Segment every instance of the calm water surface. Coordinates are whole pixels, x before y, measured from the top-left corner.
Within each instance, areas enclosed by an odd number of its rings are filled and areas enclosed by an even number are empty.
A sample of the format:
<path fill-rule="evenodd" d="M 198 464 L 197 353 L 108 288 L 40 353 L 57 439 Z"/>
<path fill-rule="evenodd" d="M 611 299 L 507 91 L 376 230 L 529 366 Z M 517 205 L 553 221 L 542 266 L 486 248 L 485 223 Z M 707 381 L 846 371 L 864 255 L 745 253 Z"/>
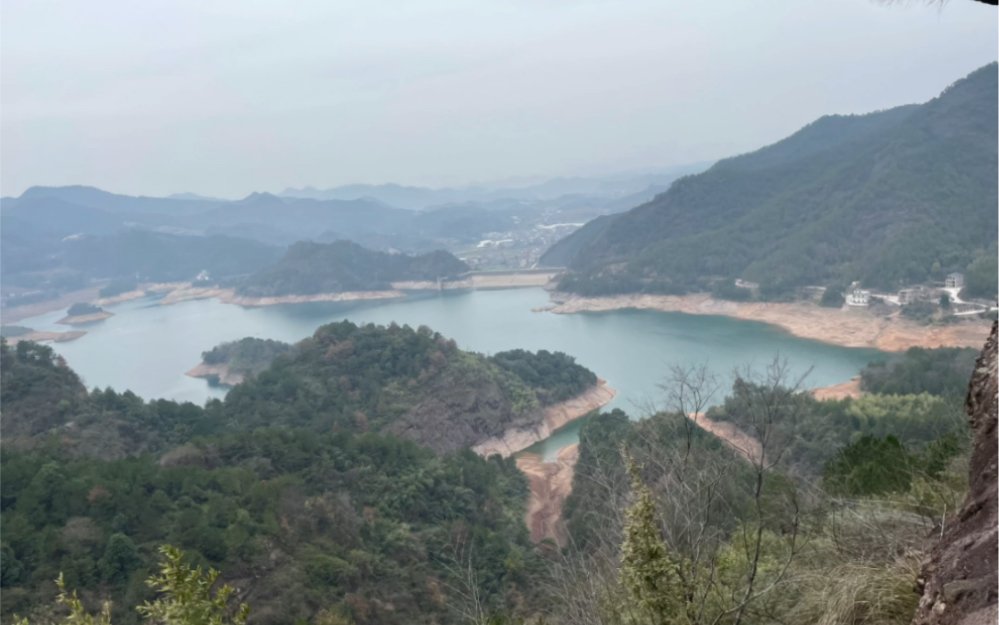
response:
<path fill-rule="evenodd" d="M 813 368 L 806 386 L 825 386 L 849 380 L 868 362 L 880 354 L 876 350 L 844 348 L 798 338 L 770 325 L 721 317 L 632 310 L 564 315 L 531 312 L 532 308 L 550 304 L 547 293 L 539 288 L 418 293 L 405 299 L 374 302 L 319 303 L 253 308 L 243 308 L 208 299 L 161 307 L 153 297 L 106 307 L 117 315 L 82 328 L 89 334 L 75 341 L 53 345 L 89 386 L 129 389 L 146 398 L 165 398 L 202 403 L 208 398 L 224 396 L 225 390 L 183 374 L 201 362 L 201 353 L 222 342 L 249 336 L 295 342 L 310 335 L 322 324 L 345 319 L 358 323 L 426 325 L 457 341 L 461 348 L 489 354 L 513 348 L 567 352 L 607 381 L 619 394 L 608 408 L 620 407 L 636 418 L 643 403 L 657 398 L 656 386 L 670 365 L 707 363 L 716 373 L 727 376 L 736 367 L 766 364 L 776 354 L 786 358 L 797 373 Z M 561 448 L 578 440 L 578 420 L 531 449 L 551 458 Z M 65 314 L 61 311 L 18 322 L 38 330 L 68 330 L 54 323 Z"/>

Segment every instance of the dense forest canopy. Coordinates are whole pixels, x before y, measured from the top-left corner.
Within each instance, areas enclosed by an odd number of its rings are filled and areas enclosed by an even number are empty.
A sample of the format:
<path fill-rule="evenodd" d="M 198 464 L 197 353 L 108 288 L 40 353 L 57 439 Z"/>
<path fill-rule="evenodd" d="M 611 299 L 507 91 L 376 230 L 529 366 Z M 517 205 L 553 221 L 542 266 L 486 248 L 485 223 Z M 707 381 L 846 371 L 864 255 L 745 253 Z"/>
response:
<path fill-rule="evenodd" d="M 227 580 L 255 576 L 247 600 L 254 605 L 254 623 L 286 623 L 326 613 L 341 614 L 357 623 L 457 623 L 468 566 L 476 576 L 480 610 L 503 610 L 533 593 L 529 580 L 540 572 L 522 520 L 527 484 L 512 460 L 482 459 L 467 449 L 470 441 L 444 441 L 456 451 L 443 455 L 379 430 L 431 395 L 435 401 L 500 402 L 488 411 L 462 408 L 440 416 L 439 429 L 459 429 L 468 418 L 484 437 L 504 425 L 480 420 L 515 417 L 574 395 L 596 382 L 595 376 L 563 354 L 517 350 L 489 358 L 466 352 L 427 328 L 360 326 L 345 322 L 327 325 L 296 346 L 256 340 L 227 344 L 204 354 L 208 360 L 281 352 L 271 368 L 203 407 L 163 400 L 145 402 L 130 392 L 85 389 L 77 375 L 49 347 L 30 342 L 0 345 L 4 438 L 1 495 L 4 616 L 50 603 L 55 589 L 50 582 L 62 571 L 68 585 L 89 597 L 114 597 L 116 622 L 137 622 L 129 607 L 151 597 L 143 583 L 162 543 L 183 548 L 196 562 L 221 567 Z"/>
<path fill-rule="evenodd" d="M 346 321 L 323 326 L 260 374 L 234 388 L 227 396 L 222 409 L 227 419 L 240 428 L 281 425 L 328 431 L 332 429 L 390 430 L 439 451 L 449 451 L 473 445 L 518 423 L 539 420 L 538 410 L 582 392 L 597 382 L 595 375 L 564 354 L 517 350 L 488 357 L 460 350 L 455 343 L 426 327 L 358 325 Z"/>
<path fill-rule="evenodd" d="M 338 241 L 327 244 L 302 241 L 292 245 L 277 263 L 254 274 L 239 286 L 238 292 L 243 295 L 260 297 L 290 295 L 302 295 L 390 289 L 393 281 L 433 281 L 453 278 L 468 271 L 469 267 L 448 252 L 438 251 L 416 256 L 384 253 L 366 249 L 351 241 Z"/>
<path fill-rule="evenodd" d="M 245 376 L 258 374 L 269 367 L 276 357 L 291 350 L 292 345 L 275 340 L 246 337 L 240 340 L 223 343 L 202 354 L 203 362 L 208 365 L 226 365 L 228 372 Z"/>
<path fill-rule="evenodd" d="M 752 153 L 720 161 L 705 173 L 680 179 L 655 199 L 622 215 L 595 222 L 555 245 L 541 262 L 556 265 L 569 260 L 574 271 L 560 283 L 560 289 L 587 295 L 634 292 L 671 293 L 706 289 L 714 278 L 740 278 L 761 283 L 764 294 L 774 295 L 802 285 L 860 282 L 868 286 L 889 289 L 933 279 L 941 280 L 948 271 L 961 271 L 977 275 L 969 294 L 994 296 L 997 187 L 997 65 L 993 63 L 970 74 L 929 102 L 861 116 L 835 116 L 823 118 L 782 141 Z"/>

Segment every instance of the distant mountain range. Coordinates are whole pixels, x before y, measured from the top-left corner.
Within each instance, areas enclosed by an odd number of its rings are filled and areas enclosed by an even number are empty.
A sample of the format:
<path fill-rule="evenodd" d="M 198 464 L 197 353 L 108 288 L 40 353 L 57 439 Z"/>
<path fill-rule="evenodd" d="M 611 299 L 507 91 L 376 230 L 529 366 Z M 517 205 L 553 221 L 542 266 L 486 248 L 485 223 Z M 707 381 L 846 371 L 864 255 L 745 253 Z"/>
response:
<path fill-rule="evenodd" d="M 536 226 L 584 223 L 605 213 L 625 210 L 650 199 L 680 174 L 704 165 L 610 178 L 565 178 L 525 187 L 458 189 L 434 189 L 388 185 L 353 185 L 325 191 L 288 189 L 282 196 L 255 192 L 240 200 L 228 201 L 183 192 L 164 198 L 124 196 L 85 186 L 31 187 L 18 198 L 0 198 L 0 271 L 3 293 L 45 298 L 88 285 L 94 280 L 120 277 L 132 280 L 189 280 L 205 269 L 216 280 L 248 275 L 277 260 L 284 248 L 302 240 L 323 243 L 348 240 L 375 251 L 420 254 L 443 249 L 469 249 L 493 234 L 534 233 L 523 245 L 546 245 Z"/>
<path fill-rule="evenodd" d="M 932 101 L 864 115 L 826 116 L 778 143 L 744 155 L 722 160 L 705 172 L 678 180 L 665 192 L 627 212 L 596 219 L 550 248 L 540 263 L 573 269 L 559 288 L 585 294 L 640 292 L 667 293 L 706 288 L 717 278 L 741 278 L 763 284 L 764 292 L 775 297 L 799 285 L 862 282 L 866 285 L 887 288 L 941 277 L 948 271 L 964 271 L 977 256 L 990 253 L 995 266 L 997 222 L 997 73 L 995 62 L 956 82 Z"/>
<path fill-rule="evenodd" d="M 392 206 L 417 210 L 451 204 L 484 203 L 499 200 L 545 201 L 567 196 L 587 196 L 613 201 L 636 195 L 643 197 L 647 190 L 663 189 L 680 176 L 701 172 L 709 167 L 711 163 L 697 163 L 689 165 L 667 168 L 652 173 L 636 173 L 597 177 L 560 177 L 535 184 L 522 186 L 505 184 L 476 186 L 465 188 L 445 188 L 437 189 L 389 184 L 377 185 L 355 184 L 320 190 L 312 187 L 284 189 L 279 195 L 283 197 L 325 200 L 344 200 L 373 199 Z M 622 209 L 632 208 L 633 204 Z"/>

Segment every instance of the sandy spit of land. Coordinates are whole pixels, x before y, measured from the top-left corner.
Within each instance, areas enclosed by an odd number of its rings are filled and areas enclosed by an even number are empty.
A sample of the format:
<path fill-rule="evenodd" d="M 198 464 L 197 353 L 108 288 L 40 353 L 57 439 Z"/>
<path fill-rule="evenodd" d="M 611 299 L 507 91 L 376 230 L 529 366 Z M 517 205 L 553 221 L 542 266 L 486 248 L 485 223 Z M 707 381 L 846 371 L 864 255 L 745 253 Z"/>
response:
<path fill-rule="evenodd" d="M 217 364 L 213 365 L 202 363 L 196 367 L 186 372 L 185 375 L 193 377 L 210 379 L 211 378 L 217 378 L 219 383 L 228 386 L 234 386 L 241 383 L 244 379 L 243 374 L 231 373 L 226 364 Z"/>
<path fill-rule="evenodd" d="M 114 316 L 114 313 L 107 311 L 102 311 L 100 312 L 86 315 L 68 316 L 64 317 L 56 322 L 56 323 L 64 325 L 78 325 L 91 323 L 103 320 Z"/>
<path fill-rule="evenodd" d="M 473 451 L 485 457 L 497 454 L 507 457 L 530 446 L 535 443 L 549 437 L 556 430 L 570 422 L 609 403 L 616 394 L 616 390 L 607 386 L 605 380 L 598 380 L 597 384 L 573 398 L 545 408 L 541 422 L 533 425 L 508 429 L 502 436 L 492 437 L 472 447 Z"/>
<path fill-rule="evenodd" d="M 7 337 L 8 344 L 13 345 L 20 341 L 31 341 L 40 342 L 44 341 L 63 342 L 77 339 L 85 335 L 87 331 L 75 331 L 62 332 L 34 331 L 20 336 L 12 337 Z"/>
<path fill-rule="evenodd" d="M 562 293 L 553 293 L 552 298 L 557 304 L 549 311 L 558 314 L 631 308 L 709 315 L 721 315 L 773 324 L 797 336 L 847 347 L 866 347 L 889 351 L 904 351 L 912 347 L 936 348 L 946 346 L 979 348 L 988 336 L 990 324 L 983 320 L 975 320 L 947 326 L 921 326 L 895 314 L 888 317 L 877 317 L 865 309 L 852 309 L 846 310 L 825 308 L 809 302 L 779 303 L 740 303 L 713 299 L 707 294 L 695 294 L 682 296 L 628 295 L 609 297 L 579 297 Z"/>
<path fill-rule="evenodd" d="M 839 400 L 847 398 L 859 398 L 863 393 L 861 389 L 861 378 L 857 376 L 846 382 L 826 387 L 814 389 L 811 391 L 814 397 L 819 400 Z"/>
<path fill-rule="evenodd" d="M 21 320 L 45 314 L 50 312 L 67 309 L 75 303 L 91 301 L 98 297 L 101 286 L 94 286 L 89 288 L 68 293 L 56 299 L 20 306 L 5 308 L 0 313 L 4 324 L 11 324 Z"/>
<path fill-rule="evenodd" d="M 544 462 L 539 454 L 523 454 L 516 459 L 516 466 L 527 475 L 530 486 L 530 494 L 524 521 L 529 528 L 531 540 L 537 542 L 547 538 L 553 539 L 559 546 L 565 545 L 566 529 L 561 516 L 563 503 L 571 491 L 575 465 L 579 455 L 579 443 L 562 448 L 555 462 Z"/>
<path fill-rule="evenodd" d="M 137 299 L 144 297 L 148 294 L 146 290 L 140 289 L 126 292 L 110 297 L 98 299 L 92 303 L 97 306 L 103 306 L 120 303 Z"/>

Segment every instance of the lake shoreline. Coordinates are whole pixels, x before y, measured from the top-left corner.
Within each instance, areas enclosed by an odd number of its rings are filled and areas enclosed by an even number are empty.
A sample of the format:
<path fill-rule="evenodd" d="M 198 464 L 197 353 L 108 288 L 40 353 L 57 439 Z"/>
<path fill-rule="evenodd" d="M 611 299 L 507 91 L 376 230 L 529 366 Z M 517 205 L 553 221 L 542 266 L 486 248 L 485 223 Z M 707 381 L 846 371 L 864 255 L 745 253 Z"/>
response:
<path fill-rule="evenodd" d="M 79 329 L 74 331 L 59 332 L 39 331 L 33 331 L 23 335 L 12 337 L 5 337 L 9 345 L 13 345 L 21 341 L 32 341 L 37 342 L 50 341 L 58 343 L 74 340 L 83 336 L 88 333 Z"/>
<path fill-rule="evenodd" d="M 553 432 L 571 422 L 609 403 L 617 394 L 616 390 L 608 386 L 605 380 L 599 379 L 597 383 L 582 393 L 565 401 L 543 408 L 541 422 L 532 426 L 514 427 L 507 430 L 501 435 L 492 437 L 473 446 L 472 450 L 481 456 L 486 457 L 498 454 L 505 458 L 523 450 L 534 444 L 550 437 Z"/>
<path fill-rule="evenodd" d="M 235 386 L 243 382 L 245 378 L 242 374 L 231 372 L 226 364 L 207 364 L 203 362 L 195 367 L 185 372 L 186 376 L 210 380 L 216 380 L 219 385 L 230 387 Z"/>
<path fill-rule="evenodd" d="M 585 297 L 556 292 L 551 294 L 553 305 L 537 311 L 565 314 L 633 309 L 701 315 L 725 316 L 743 320 L 762 322 L 779 327 L 792 335 L 843 347 L 876 349 L 888 352 L 901 352 L 910 348 L 965 347 L 980 348 L 988 336 L 990 323 L 963 322 L 946 326 L 923 326 L 894 314 L 888 317 L 876 317 L 865 309 L 842 310 L 822 307 L 810 302 L 779 303 L 737 302 L 713 299 L 709 294 L 695 294 L 676 296 L 634 294 L 604 297 Z"/>
<path fill-rule="evenodd" d="M 101 311 L 99 312 L 85 315 L 67 316 L 55 322 L 55 323 L 63 325 L 80 325 L 102 321 L 115 315 L 114 313 L 107 311 Z"/>

